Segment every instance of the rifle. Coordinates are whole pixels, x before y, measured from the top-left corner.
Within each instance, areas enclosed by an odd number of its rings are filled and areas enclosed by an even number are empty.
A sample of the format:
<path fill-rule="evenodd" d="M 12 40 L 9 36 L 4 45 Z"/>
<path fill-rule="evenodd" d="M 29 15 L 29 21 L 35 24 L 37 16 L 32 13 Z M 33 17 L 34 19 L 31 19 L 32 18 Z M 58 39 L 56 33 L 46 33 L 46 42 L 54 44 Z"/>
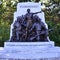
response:
<path fill-rule="evenodd" d="M 36 38 L 36 37 L 41 35 L 42 34 L 44 33 L 40 33 L 39 35 L 35 35 L 35 36 L 30 39 L 32 40 Z M 55 29 L 53 28 L 51 29 L 49 29 L 48 32 L 52 31 L 53 30 Z"/>

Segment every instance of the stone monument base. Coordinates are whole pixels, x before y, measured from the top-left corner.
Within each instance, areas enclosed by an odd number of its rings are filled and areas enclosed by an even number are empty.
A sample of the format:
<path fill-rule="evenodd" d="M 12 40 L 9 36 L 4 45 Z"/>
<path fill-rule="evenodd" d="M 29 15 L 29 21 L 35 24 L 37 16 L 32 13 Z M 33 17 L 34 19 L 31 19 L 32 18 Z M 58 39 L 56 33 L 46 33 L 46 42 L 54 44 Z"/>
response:
<path fill-rule="evenodd" d="M 28 60 L 26 59 L 31 60 L 37 60 L 41 59 L 44 60 L 45 58 L 45 60 L 49 59 L 53 59 L 51 58 L 55 59 L 59 58 L 60 60 L 59 56 L 60 58 L 60 47 L 56 47 L 54 46 L 54 42 L 52 41 L 48 42 L 5 42 L 4 44 L 4 48 L 1 52 L 0 55 L 0 59 L 18 59 L 16 60 L 21 59 Z"/>

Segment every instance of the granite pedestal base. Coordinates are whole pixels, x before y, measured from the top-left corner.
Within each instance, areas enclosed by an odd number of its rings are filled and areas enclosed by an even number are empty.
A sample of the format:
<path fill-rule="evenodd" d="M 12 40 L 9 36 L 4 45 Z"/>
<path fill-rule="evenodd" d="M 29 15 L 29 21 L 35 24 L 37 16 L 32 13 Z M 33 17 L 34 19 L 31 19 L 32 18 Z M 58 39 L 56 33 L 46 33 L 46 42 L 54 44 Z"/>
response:
<path fill-rule="evenodd" d="M 0 58 L 3 59 L 1 58 L 8 59 L 6 58 L 11 59 L 31 59 L 29 60 L 37 59 L 35 60 L 39 59 L 50 58 L 56 58 L 60 57 L 60 47 L 56 47 L 54 46 L 54 42 L 50 41 L 51 42 L 5 42 L 4 44 L 4 48 L 0 54 Z"/>

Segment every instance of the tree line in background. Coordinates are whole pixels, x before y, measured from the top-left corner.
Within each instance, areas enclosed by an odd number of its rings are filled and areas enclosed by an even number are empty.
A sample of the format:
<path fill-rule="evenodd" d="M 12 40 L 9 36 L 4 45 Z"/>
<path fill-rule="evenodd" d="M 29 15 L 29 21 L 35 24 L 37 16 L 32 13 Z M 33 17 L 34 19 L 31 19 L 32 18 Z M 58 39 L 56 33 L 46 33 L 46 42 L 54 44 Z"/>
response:
<path fill-rule="evenodd" d="M 42 9 L 45 13 L 45 18 L 47 25 L 48 23 L 48 28 L 53 30 L 49 32 L 49 34 L 50 40 L 55 42 L 56 44 L 56 45 L 60 46 L 60 0 L 52 0 L 54 1 L 50 0 L 47 2 L 42 2 L 44 1 L 38 0 L 0 0 L 0 46 L 3 46 L 3 43 L 8 40 L 9 40 L 10 34 L 10 26 L 13 21 L 13 15 L 16 10 L 17 3 L 20 2 L 32 1 L 36 2 L 40 2 L 41 1 L 42 3 L 42 8 L 44 4 L 45 8 L 43 9 Z"/>

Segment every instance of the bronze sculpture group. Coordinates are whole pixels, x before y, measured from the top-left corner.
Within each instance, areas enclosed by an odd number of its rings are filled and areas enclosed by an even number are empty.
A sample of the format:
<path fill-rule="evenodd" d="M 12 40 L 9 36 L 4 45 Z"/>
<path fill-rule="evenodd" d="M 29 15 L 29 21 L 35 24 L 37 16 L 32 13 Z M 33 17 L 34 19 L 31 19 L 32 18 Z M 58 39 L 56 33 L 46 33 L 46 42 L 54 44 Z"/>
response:
<path fill-rule="evenodd" d="M 40 12 L 35 13 L 31 13 L 29 8 L 28 10 L 27 8 L 27 13 L 25 15 L 19 16 L 18 16 L 16 21 L 15 22 L 13 26 L 14 28 L 12 30 L 12 36 L 10 40 L 10 42 L 37 42 L 41 41 L 39 42 L 48 41 L 47 37 L 48 35 L 48 30 L 45 25 L 38 16 L 39 15 L 35 15 Z"/>

